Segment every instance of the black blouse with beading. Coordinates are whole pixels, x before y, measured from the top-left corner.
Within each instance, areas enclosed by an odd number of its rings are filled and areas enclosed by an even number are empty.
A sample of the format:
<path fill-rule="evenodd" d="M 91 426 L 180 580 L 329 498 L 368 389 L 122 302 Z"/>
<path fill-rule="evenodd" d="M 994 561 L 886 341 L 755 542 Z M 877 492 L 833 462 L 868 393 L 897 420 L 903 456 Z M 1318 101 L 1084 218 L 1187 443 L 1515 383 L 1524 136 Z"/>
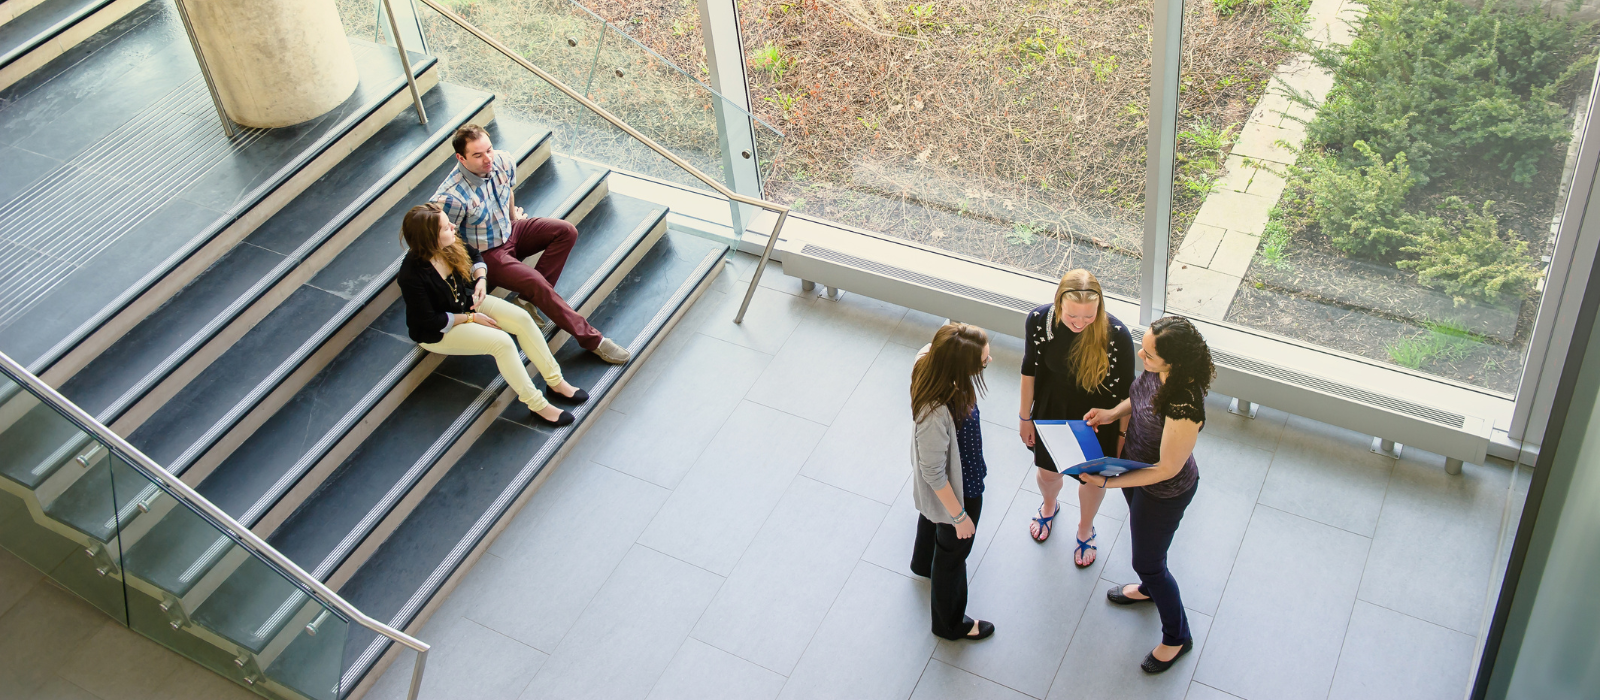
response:
<path fill-rule="evenodd" d="M 1027 317 L 1024 338 L 1024 352 L 1021 375 L 1034 377 L 1034 402 L 1030 416 L 1037 420 L 1081 420 L 1091 408 L 1113 408 L 1128 396 L 1133 380 L 1136 361 L 1131 333 L 1116 317 L 1108 315 L 1110 330 L 1106 351 L 1108 355 L 1108 372 L 1101 384 L 1090 391 L 1080 387 L 1070 360 L 1072 349 L 1080 336 L 1054 317 L 1054 304 L 1044 304 L 1034 309 Z M 1116 455 L 1118 433 L 1112 425 L 1098 432 L 1102 450 L 1108 455 Z M 1059 471 L 1047 452 L 1036 441 L 1035 462 L 1039 468 Z"/>

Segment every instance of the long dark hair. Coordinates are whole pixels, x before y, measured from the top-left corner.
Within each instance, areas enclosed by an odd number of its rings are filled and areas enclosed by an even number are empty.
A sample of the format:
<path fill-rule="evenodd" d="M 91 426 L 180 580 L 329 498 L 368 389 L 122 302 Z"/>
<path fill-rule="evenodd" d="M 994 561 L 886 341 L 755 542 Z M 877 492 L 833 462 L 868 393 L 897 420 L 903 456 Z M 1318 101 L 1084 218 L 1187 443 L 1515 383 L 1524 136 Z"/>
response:
<path fill-rule="evenodd" d="M 939 406 L 948 406 L 956 420 L 962 420 L 969 414 L 977 399 L 986 389 L 983 379 L 983 348 L 988 344 L 986 332 L 976 326 L 960 323 L 948 323 L 936 331 L 928 353 L 916 361 L 912 370 L 911 401 L 914 419 L 920 421 Z"/>
<path fill-rule="evenodd" d="M 1209 349 L 1202 335 L 1186 318 L 1168 315 L 1152 323 L 1148 332 L 1152 334 L 1156 354 L 1171 367 L 1166 380 L 1158 390 L 1152 400 L 1154 411 L 1164 415 L 1175 397 L 1203 396 L 1208 392 L 1215 370 Z"/>
<path fill-rule="evenodd" d="M 464 280 L 472 280 L 470 258 L 459 238 L 451 245 L 445 248 L 439 245 L 440 232 L 439 215 L 442 211 L 442 206 L 435 202 L 429 202 L 411 208 L 402 220 L 401 238 L 406 247 L 423 260 L 430 261 L 436 257 L 442 258 L 454 275 Z"/>

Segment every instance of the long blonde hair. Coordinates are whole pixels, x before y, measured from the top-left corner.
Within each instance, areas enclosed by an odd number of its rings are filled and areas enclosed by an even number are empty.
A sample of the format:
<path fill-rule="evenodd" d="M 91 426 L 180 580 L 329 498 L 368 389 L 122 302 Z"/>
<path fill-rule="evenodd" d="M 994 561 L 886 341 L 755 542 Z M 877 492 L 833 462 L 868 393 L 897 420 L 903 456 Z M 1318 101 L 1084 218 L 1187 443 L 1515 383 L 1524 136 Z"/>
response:
<path fill-rule="evenodd" d="M 966 418 L 985 388 L 983 377 L 983 349 L 988 343 L 986 332 L 978 327 L 961 323 L 948 323 L 936 331 L 929 352 L 916 361 L 913 368 L 910 394 L 914 419 L 920 421 L 931 411 L 940 406 L 949 406 L 957 423 Z"/>
<path fill-rule="evenodd" d="M 1077 383 L 1084 391 L 1093 392 L 1103 382 L 1109 371 L 1109 320 L 1106 312 L 1102 287 L 1093 274 L 1086 269 L 1076 269 L 1068 272 L 1062 277 L 1055 294 L 1054 313 L 1056 321 L 1064 324 L 1064 303 L 1096 303 L 1096 317 L 1081 333 L 1069 356 L 1070 361 L 1075 369 Z"/>

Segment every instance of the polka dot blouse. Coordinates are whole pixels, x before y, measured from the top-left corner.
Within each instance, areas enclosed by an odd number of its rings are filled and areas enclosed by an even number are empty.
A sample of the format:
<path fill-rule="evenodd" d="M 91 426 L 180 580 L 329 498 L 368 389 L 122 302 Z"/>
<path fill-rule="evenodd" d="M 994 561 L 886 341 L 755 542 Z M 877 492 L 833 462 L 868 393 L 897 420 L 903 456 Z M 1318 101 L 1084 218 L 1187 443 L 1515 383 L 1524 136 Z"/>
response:
<path fill-rule="evenodd" d="M 983 456 L 981 424 L 978 406 L 974 405 L 969 415 L 957 423 L 957 436 L 958 450 L 962 465 L 963 496 L 967 498 L 982 497 L 987 469 Z"/>

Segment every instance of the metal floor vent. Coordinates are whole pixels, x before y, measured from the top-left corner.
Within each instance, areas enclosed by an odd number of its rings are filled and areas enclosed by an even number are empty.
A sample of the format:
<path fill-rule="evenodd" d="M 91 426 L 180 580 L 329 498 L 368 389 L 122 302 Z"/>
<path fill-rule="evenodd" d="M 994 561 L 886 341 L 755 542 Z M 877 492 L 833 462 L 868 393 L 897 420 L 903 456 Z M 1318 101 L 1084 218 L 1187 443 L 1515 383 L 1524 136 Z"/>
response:
<path fill-rule="evenodd" d="M 853 267 L 884 276 L 917 284 L 968 297 L 1025 313 L 1039 305 L 1035 302 L 989 291 L 929 275 L 850 255 L 833 249 L 805 243 L 800 254 Z"/>
<path fill-rule="evenodd" d="M 1459 414 L 1389 396 L 1219 350 L 1213 349 L 1213 359 L 1217 364 L 1267 377 L 1284 383 L 1367 404 L 1455 429 L 1463 429 L 1467 417 Z M 806 242 L 799 252 L 803 255 L 851 267 L 886 277 L 967 297 L 1025 313 L 1038 306 L 1035 302 L 993 292 L 937 277 L 862 258 Z M 1144 329 L 1129 325 L 1136 342 L 1142 340 Z"/>

